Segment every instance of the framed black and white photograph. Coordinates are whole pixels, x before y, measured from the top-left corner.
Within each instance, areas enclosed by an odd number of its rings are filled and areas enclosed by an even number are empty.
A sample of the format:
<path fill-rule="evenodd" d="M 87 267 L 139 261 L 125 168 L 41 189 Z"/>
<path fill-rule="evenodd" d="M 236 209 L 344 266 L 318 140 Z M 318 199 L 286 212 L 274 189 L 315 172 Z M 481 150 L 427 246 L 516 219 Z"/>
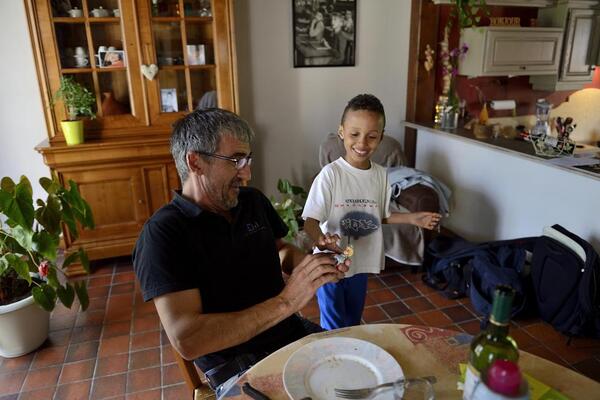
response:
<path fill-rule="evenodd" d="M 355 66 L 356 20 L 356 0 L 292 0 L 293 14 L 293 27 L 294 67 Z"/>
<path fill-rule="evenodd" d="M 121 50 L 111 50 L 107 51 L 99 51 L 98 53 L 99 67 L 104 68 L 110 68 L 125 67 L 126 65 L 125 52 Z"/>
<path fill-rule="evenodd" d="M 177 92 L 176 88 L 166 88 L 160 90 L 161 96 L 161 112 L 178 112 Z"/>

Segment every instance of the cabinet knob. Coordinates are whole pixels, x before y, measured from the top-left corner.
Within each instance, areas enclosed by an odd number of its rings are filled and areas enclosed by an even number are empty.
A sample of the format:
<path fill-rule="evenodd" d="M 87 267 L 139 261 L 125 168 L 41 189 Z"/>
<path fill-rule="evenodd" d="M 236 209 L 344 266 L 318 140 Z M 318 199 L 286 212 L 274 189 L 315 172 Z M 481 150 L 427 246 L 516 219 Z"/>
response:
<path fill-rule="evenodd" d="M 142 204 L 145 202 L 141 199 L 139 199 L 138 202 L 138 204 Z"/>

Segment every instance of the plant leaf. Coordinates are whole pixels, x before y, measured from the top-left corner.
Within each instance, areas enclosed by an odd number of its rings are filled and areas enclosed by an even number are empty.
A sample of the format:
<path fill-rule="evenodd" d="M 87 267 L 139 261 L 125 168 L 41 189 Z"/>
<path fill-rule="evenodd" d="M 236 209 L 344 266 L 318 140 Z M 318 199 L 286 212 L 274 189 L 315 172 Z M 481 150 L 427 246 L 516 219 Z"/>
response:
<path fill-rule="evenodd" d="M 3 256 L 1 257 L 0 258 L 0 275 L 1 277 L 8 268 L 9 268 L 9 264 L 5 257 Z"/>
<path fill-rule="evenodd" d="M 72 305 L 75 297 L 75 292 L 72 286 L 68 283 L 66 283 L 65 287 L 59 285 L 56 290 L 56 293 L 62 304 L 66 306 L 67 308 L 71 308 Z"/>
<path fill-rule="evenodd" d="M 51 312 L 54 308 L 56 300 L 56 293 L 53 288 L 48 285 L 45 285 L 41 287 L 35 286 L 32 290 L 32 292 L 35 302 L 47 311 Z"/>
<path fill-rule="evenodd" d="M 85 311 L 89 305 L 89 300 L 86 286 L 84 281 L 78 281 L 74 283 L 74 287 L 75 293 L 76 293 L 80 303 L 82 311 Z"/>
<path fill-rule="evenodd" d="M 56 194 L 61 188 L 60 183 L 54 179 L 52 179 L 45 177 L 39 178 L 39 182 L 43 189 L 49 194 Z"/>
<path fill-rule="evenodd" d="M 21 259 L 21 257 L 15 254 L 10 253 L 5 255 L 6 260 L 7 260 L 9 265 L 13 268 L 20 278 L 24 279 L 30 284 L 33 282 L 29 273 L 29 268 L 27 262 Z"/>
<path fill-rule="evenodd" d="M 35 211 L 35 218 L 48 232 L 54 235 L 60 235 L 61 231 L 60 221 L 61 219 L 61 204 L 59 198 L 54 194 L 50 194 L 47 199 L 47 203 L 45 205 L 41 200 L 37 200 L 40 207 Z"/>
<path fill-rule="evenodd" d="M 90 267 L 89 260 L 85 251 L 81 248 L 80 247 L 78 254 L 79 254 L 79 258 L 82 265 L 87 274 L 91 273 L 90 272 Z"/>
<path fill-rule="evenodd" d="M 0 182 L 0 189 L 10 194 L 14 193 L 15 185 L 14 181 L 9 177 L 3 177 L 1 181 Z"/>
<path fill-rule="evenodd" d="M 56 270 L 55 268 L 49 268 L 48 271 L 47 280 L 48 284 L 54 288 L 57 288 L 62 285 L 60 283 L 58 280 Z"/>
<path fill-rule="evenodd" d="M 46 231 L 42 231 L 33 235 L 33 249 L 49 260 L 55 261 L 57 256 L 57 251 L 59 243 L 59 235 L 53 235 Z"/>
<path fill-rule="evenodd" d="M 64 261 L 61 268 L 64 269 L 66 268 L 78 259 L 79 259 L 79 252 L 74 252 L 76 253 L 72 253 L 67 256 Z"/>
<path fill-rule="evenodd" d="M 16 226 L 12 228 L 11 235 L 13 236 L 20 246 L 27 250 L 32 250 L 33 244 L 32 242 L 34 233 L 32 231 L 24 229 L 22 226 Z"/>
<path fill-rule="evenodd" d="M 13 192 L 3 191 L 5 190 L 0 191 L 0 211 L 4 213 L 8 219 L 17 225 L 29 230 L 32 230 L 34 211 L 32 197 L 32 191 L 31 186 L 26 177 L 21 177 L 21 181 L 14 188 Z M 10 186 L 10 183 L 5 183 L 5 186 Z M 8 181 L 3 178 L 4 183 Z"/>

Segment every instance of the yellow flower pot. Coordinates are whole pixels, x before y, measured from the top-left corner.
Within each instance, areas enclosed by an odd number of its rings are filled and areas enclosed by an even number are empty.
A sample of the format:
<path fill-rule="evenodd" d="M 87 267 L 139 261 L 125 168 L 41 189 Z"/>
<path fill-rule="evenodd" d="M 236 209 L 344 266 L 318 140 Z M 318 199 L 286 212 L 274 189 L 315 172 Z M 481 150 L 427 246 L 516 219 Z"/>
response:
<path fill-rule="evenodd" d="M 83 121 L 79 120 L 74 121 L 61 121 L 61 125 L 63 134 L 65 138 L 67 145 L 73 145 L 82 144 L 84 140 L 83 131 Z"/>

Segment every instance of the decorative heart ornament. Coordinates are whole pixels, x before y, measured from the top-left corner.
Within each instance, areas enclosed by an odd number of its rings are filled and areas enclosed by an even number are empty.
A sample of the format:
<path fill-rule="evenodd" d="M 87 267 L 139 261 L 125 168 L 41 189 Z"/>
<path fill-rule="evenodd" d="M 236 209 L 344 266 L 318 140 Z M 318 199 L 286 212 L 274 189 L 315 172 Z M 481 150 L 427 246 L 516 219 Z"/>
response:
<path fill-rule="evenodd" d="M 157 73 L 158 73 L 158 69 L 157 65 L 153 64 L 149 65 L 141 65 L 141 70 L 143 75 L 149 80 L 153 80 Z"/>

